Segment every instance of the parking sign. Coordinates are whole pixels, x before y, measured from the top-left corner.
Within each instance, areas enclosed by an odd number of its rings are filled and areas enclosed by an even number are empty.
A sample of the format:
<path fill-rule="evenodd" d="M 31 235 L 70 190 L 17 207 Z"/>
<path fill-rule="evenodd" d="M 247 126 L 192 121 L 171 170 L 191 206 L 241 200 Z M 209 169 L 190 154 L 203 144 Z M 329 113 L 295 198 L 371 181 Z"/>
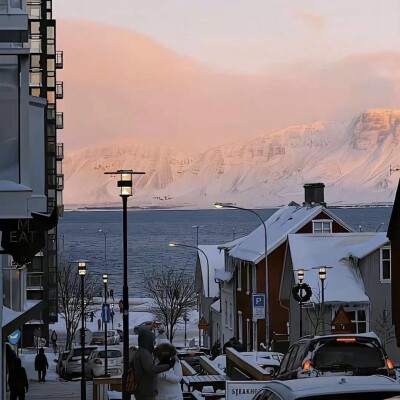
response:
<path fill-rule="evenodd" d="M 253 320 L 264 319 L 265 319 L 265 294 L 254 294 L 252 295 L 253 315 Z"/>

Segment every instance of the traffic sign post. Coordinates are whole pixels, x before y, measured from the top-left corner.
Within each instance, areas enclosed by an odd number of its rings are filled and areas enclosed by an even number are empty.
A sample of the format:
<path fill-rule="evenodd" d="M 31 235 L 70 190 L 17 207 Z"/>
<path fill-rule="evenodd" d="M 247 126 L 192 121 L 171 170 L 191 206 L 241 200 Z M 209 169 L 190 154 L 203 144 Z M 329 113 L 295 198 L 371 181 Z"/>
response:
<path fill-rule="evenodd" d="M 252 297 L 253 320 L 254 321 L 262 319 L 265 319 L 265 294 L 253 294 Z"/>
<path fill-rule="evenodd" d="M 105 324 L 110 323 L 110 309 L 109 304 L 103 304 L 102 309 L 101 317 L 102 319 L 102 323 Z"/>

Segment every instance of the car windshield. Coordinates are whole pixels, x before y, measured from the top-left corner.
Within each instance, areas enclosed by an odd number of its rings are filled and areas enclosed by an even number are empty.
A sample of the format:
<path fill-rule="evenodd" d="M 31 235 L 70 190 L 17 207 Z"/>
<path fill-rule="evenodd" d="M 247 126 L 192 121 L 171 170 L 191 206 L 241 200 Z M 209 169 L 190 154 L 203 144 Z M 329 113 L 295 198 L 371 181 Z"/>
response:
<path fill-rule="evenodd" d="M 104 337 L 105 333 L 100 331 L 96 331 L 98 332 L 93 332 L 93 337 Z"/>
<path fill-rule="evenodd" d="M 297 400 L 381 400 L 388 399 L 393 396 L 400 395 L 400 387 L 399 390 L 383 391 L 371 391 L 367 393 L 346 393 L 326 395 L 316 395 L 304 397 L 296 397 Z"/>
<path fill-rule="evenodd" d="M 383 352 L 372 342 L 341 342 L 334 340 L 335 341 L 330 341 L 319 347 L 313 359 L 313 365 L 315 369 L 326 370 L 346 368 L 355 368 L 359 369 L 366 368 L 380 368 L 385 367 L 385 362 Z"/>
<path fill-rule="evenodd" d="M 107 354 L 108 358 L 122 357 L 122 355 L 121 351 L 117 350 L 107 350 Z M 105 358 L 105 351 L 99 351 L 97 356 L 99 357 L 97 358 Z"/>
<path fill-rule="evenodd" d="M 77 357 L 82 355 L 82 349 L 78 348 L 80 349 L 74 349 L 73 353 L 73 357 Z M 85 348 L 85 355 L 88 356 L 89 356 L 94 349 L 92 348 Z"/>

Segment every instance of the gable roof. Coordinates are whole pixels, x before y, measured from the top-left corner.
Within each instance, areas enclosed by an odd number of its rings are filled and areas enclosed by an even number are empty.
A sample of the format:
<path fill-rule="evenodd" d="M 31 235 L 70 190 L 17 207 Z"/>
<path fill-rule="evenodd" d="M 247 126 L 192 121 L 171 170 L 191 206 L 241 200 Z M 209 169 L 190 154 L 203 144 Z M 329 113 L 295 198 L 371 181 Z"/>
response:
<path fill-rule="evenodd" d="M 365 292 L 364 284 L 358 268 L 354 267 L 350 257 L 362 258 L 388 243 L 385 232 L 373 233 L 366 233 L 352 232 L 350 233 L 312 234 L 290 234 L 288 238 L 293 270 L 304 268 L 305 272 L 304 282 L 310 285 L 313 291 L 311 301 L 319 302 L 320 282 L 318 275 L 318 267 L 323 266 L 329 267 L 325 284 L 325 302 L 332 303 L 355 302 L 370 302 Z M 298 283 L 297 274 L 293 273 L 294 282 Z"/>
<path fill-rule="evenodd" d="M 322 212 L 326 214 L 350 231 L 352 231 L 352 229 L 326 208 L 320 205 L 311 207 L 310 206 L 288 205 L 279 209 L 270 217 L 265 221 L 267 232 L 267 254 L 269 254 L 285 241 L 288 234 L 296 232 L 315 217 Z M 255 263 L 259 263 L 265 256 L 265 234 L 263 225 L 261 225 L 243 239 L 234 247 L 229 252 L 230 256 Z"/>

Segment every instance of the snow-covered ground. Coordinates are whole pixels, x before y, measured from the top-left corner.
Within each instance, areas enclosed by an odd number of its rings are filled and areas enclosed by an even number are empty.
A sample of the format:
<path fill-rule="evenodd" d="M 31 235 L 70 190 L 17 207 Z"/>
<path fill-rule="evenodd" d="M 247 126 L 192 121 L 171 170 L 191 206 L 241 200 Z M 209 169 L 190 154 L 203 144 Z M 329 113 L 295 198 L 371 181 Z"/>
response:
<path fill-rule="evenodd" d="M 137 346 L 137 335 L 133 334 L 134 327 L 146 321 L 152 321 L 156 319 L 154 315 L 150 312 L 148 310 L 152 302 L 148 301 L 139 302 L 130 306 L 129 321 L 130 345 Z M 187 322 L 186 331 L 188 342 L 194 338 L 197 345 L 198 342 L 198 330 L 197 326 L 198 322 L 198 312 L 194 310 L 189 314 L 189 322 Z M 61 347 L 66 337 L 65 319 L 59 314 L 58 322 L 50 325 L 50 329 L 56 330 L 58 337 L 58 341 Z M 90 317 L 86 322 L 86 326 L 91 332 L 98 331 L 98 320 L 101 319 L 101 308 L 100 304 L 95 308 L 93 321 L 91 322 Z M 179 346 L 184 346 L 184 324 L 183 320 L 178 326 L 173 342 L 174 345 Z M 113 325 L 108 323 L 108 329 L 121 329 L 123 328 L 122 315 L 118 308 L 114 308 L 115 315 Z"/>

